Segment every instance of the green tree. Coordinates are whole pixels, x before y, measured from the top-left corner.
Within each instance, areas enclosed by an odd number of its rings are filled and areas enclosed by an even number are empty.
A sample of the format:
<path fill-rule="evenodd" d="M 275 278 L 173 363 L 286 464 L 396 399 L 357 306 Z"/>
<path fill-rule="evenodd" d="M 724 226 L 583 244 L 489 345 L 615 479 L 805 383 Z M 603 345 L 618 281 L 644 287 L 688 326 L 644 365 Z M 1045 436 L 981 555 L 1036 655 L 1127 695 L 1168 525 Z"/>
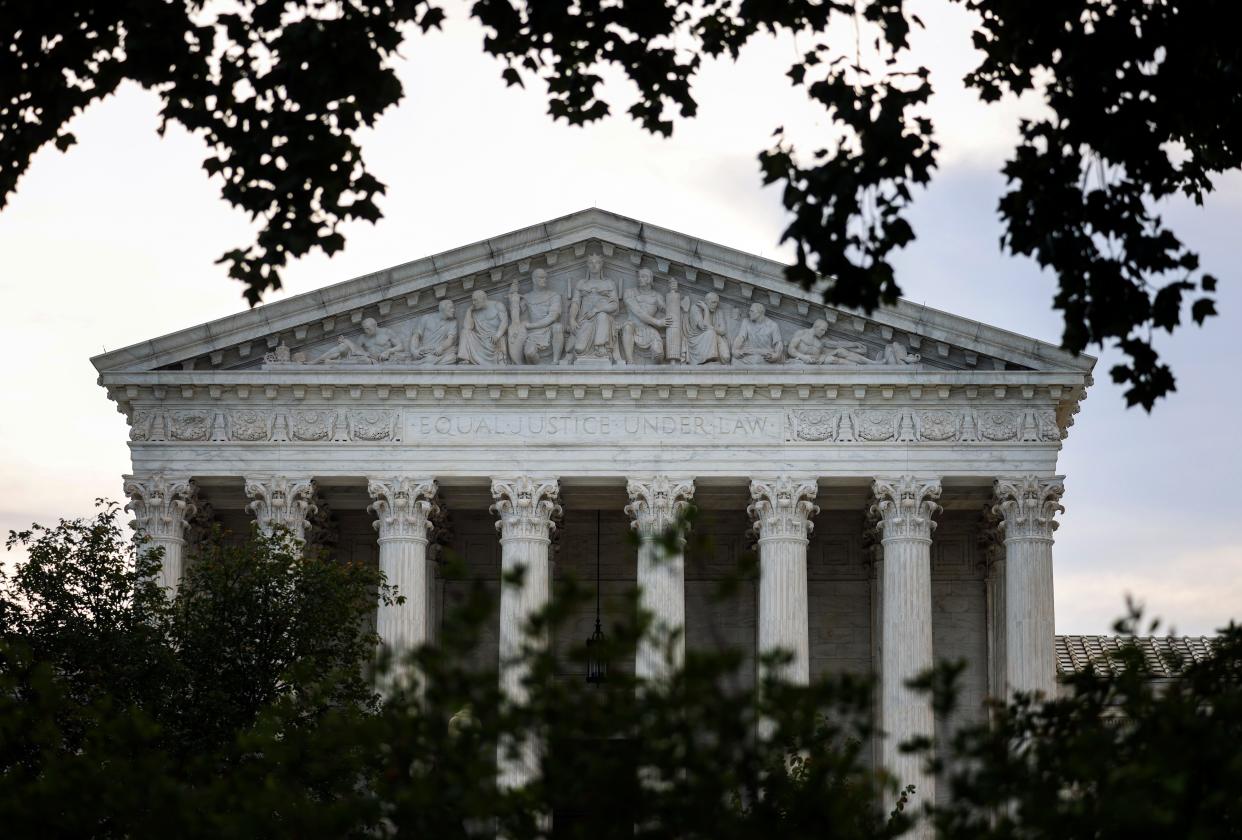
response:
<path fill-rule="evenodd" d="M 162 555 L 130 540 L 118 525 L 119 508 L 108 502 L 93 520 L 72 520 L 9 535 L 8 547 L 23 543 L 29 556 L 0 580 L 0 806 L 6 828 L 17 835 L 184 834 L 175 822 L 192 818 L 204 824 L 203 836 L 246 835 L 246 830 L 211 832 L 212 819 L 253 820 L 254 802 L 263 783 L 246 772 L 258 759 L 273 761 L 283 740 L 298 731 L 316 731 L 324 719 L 359 719 L 374 708 L 375 697 L 367 667 L 377 639 L 363 620 L 375 603 L 378 572 L 362 565 L 339 563 L 313 552 L 298 557 L 284 536 L 234 540 L 217 531 L 199 547 L 178 595 L 170 601 L 153 580 Z M 324 766 L 288 762 L 282 794 L 307 796 L 354 784 L 346 751 L 341 751 L 324 777 Z"/>
<path fill-rule="evenodd" d="M 1237 837 L 1241 823 L 1237 790 L 1242 778 L 1242 627 L 1225 628 L 1207 662 L 1170 663 L 1182 676 L 1159 686 L 1138 647 L 1124 647 L 1113 667 L 1076 674 L 1063 697 L 1048 702 L 1025 695 L 994 708 L 991 723 L 960 730 L 931 762 L 951 796 L 948 802 L 881 812 L 879 796 L 896 794 L 898 781 L 868 769 L 862 755 L 874 733 L 870 681 L 833 675 L 802 687 L 761 680 L 755 689 L 738 688 L 747 665 L 738 650 L 693 653 L 667 683 L 644 684 L 617 667 L 602 688 L 565 673 L 565 660 L 543 646 L 526 649 L 528 701 L 517 705 L 500 694 L 496 671 L 466 666 L 496 605 L 481 581 L 445 620 L 439 642 L 367 674 L 376 639 L 365 629 L 376 573 L 314 555 L 297 556 L 283 540 L 254 539 L 242 546 L 220 537 L 194 558 L 180 593 L 170 602 L 150 584 L 155 558 L 138 553 L 115 525 L 117 509 L 109 505 L 94 521 L 75 521 L 13 537 L 28 544 L 30 556 L 0 588 L 0 822 L 8 836 L 181 837 L 335 837 L 682 838 L 896 838 L 928 819 L 945 840 L 1004 838 Z M 533 732 L 546 744 L 534 783 L 507 791 L 494 784 L 498 747 Z M 631 592 L 627 613 L 637 618 L 611 625 L 603 647 L 574 646 L 568 658 L 580 670 L 588 656 L 629 657 L 641 635 L 655 632 Z M 551 603 L 530 630 L 559 633 L 591 593 L 571 578 L 561 578 Z M 942 713 L 951 708 L 957 665 L 944 664 L 921 680 Z M 370 690 L 372 676 L 387 687 L 383 703 Z M 721 582 L 726 593 L 748 568 Z M 691 551 L 712 550 L 696 537 Z M 1132 636 L 1137 617 L 1120 627 Z"/>
<path fill-rule="evenodd" d="M 1237 747 L 1242 741 L 1242 627 L 1231 623 L 1215 640 L 1211 659 L 1187 663 L 1171 655 L 1165 665 L 1180 676 L 1171 681 L 1156 679 L 1153 665 L 1133 639 L 1141 617 L 1136 613 L 1118 624 L 1117 629 L 1128 640 L 1112 659 L 1069 677 L 1066 696 L 1045 703 L 1024 695 L 996 709 L 991 725 L 965 729 L 955 737 L 950 751 L 956 760 L 947 775 L 951 794 L 949 801 L 930 810 L 941 836 L 963 840 L 990 838 L 1097 838 L 1173 837 L 1222 838 L 1242 836 L 1242 758 Z"/>
<path fill-rule="evenodd" d="M 1060 279 L 1053 305 L 1064 314 L 1063 346 L 1072 351 L 1115 343 L 1128 360 L 1111 370 L 1130 403 L 1151 407 L 1176 384 L 1151 343 L 1154 330 L 1176 331 L 1187 313 L 1197 324 L 1215 314 L 1215 279 L 1159 216 L 1160 202 L 1177 193 L 1201 203 L 1218 174 L 1238 169 L 1242 155 L 1242 47 L 1235 37 L 1242 10 L 1230 0 L 1101 0 L 1051 5 L 1003 0 L 954 0 L 980 15 L 972 43 L 983 55 L 966 80 L 985 103 L 1033 89 L 1043 95 L 1048 115 L 1022 122 L 1020 140 L 1003 169 L 1009 185 L 998 206 L 1006 252 L 1031 257 Z M 160 96 L 162 125 L 174 120 L 205 140 L 211 150 L 203 167 L 222 182 L 223 197 L 260 223 L 255 241 L 222 256 L 252 304 L 280 284 L 280 271 L 290 257 L 342 249 L 341 221 L 381 218 L 376 198 L 385 188 L 366 168 L 355 135 L 403 97 L 391 63 L 412 31 L 439 27 L 445 13 L 433 0 L 240 0 L 217 8 L 198 0 L 40 3 L 0 0 L 0 80 L 0 208 L 12 194 L 35 152 L 49 142 L 64 150 L 76 141 L 66 124 L 77 113 L 130 79 Z M 801 51 L 786 74 L 826 114 L 827 131 L 813 149 L 796 149 L 777 126 L 773 145 L 758 155 L 763 183 L 778 184 L 790 221 L 782 237 L 796 246 L 789 279 L 808 286 L 824 276 L 826 302 L 871 310 L 901 293 L 889 256 L 916 236 L 906 217 L 916 191 L 932 178 L 938 146 L 924 107 L 933 93 L 927 70 L 910 59 L 908 36 L 921 22 L 902 0 L 783 0 L 760 2 L 476 0 L 470 12 L 487 30 L 481 49 L 503 60 L 508 84 L 544 83 L 551 117 L 581 125 L 613 112 L 600 89 L 606 69 L 625 75 L 638 91 L 626 112 L 650 133 L 671 134 L 672 115 L 695 116 L 694 76 L 708 57 L 736 56 L 752 39 L 774 33 L 794 33 Z"/>
<path fill-rule="evenodd" d="M 896 783 L 868 770 L 861 758 L 872 731 L 870 684 L 846 677 L 820 680 L 806 688 L 764 682 L 757 690 L 731 689 L 748 666 L 738 650 L 694 655 L 668 685 L 647 685 L 616 668 L 604 689 L 563 674 L 564 662 L 550 648 L 532 647 L 523 652 L 530 697 L 519 705 L 501 695 L 496 672 L 466 666 L 497 606 L 481 582 L 446 620 L 438 643 L 368 673 L 377 639 L 363 629 L 374 605 L 375 572 L 308 553 L 300 558 L 284 540 L 253 537 L 242 545 L 219 533 L 195 554 L 177 596 L 170 601 L 151 582 L 158 558 L 125 540 L 110 504 L 93 521 L 73 521 L 11 537 L 28 545 L 29 557 L 0 588 L 5 623 L 0 644 L 0 821 L 13 836 L 403 836 L 449 838 L 501 833 L 512 839 L 547 837 L 547 815 L 552 815 L 557 837 L 738 838 L 766 835 L 821 837 L 826 824 L 841 838 L 895 837 L 907 829 L 908 816 L 883 817 L 875 794 Z M 498 746 L 537 732 L 546 743 L 536 783 L 513 791 L 495 785 Z M 592 653 L 616 660 L 632 655 L 639 635 L 651 631 L 631 592 L 629 614 Z M 531 629 L 555 634 L 590 594 L 570 578 L 560 580 L 556 596 Z M 372 678 L 387 686 L 384 703 L 376 703 Z M 569 655 L 580 666 L 589 652 L 580 644 Z M 117 665 L 88 667 L 115 652 Z M 770 737 L 753 737 L 761 722 Z"/>

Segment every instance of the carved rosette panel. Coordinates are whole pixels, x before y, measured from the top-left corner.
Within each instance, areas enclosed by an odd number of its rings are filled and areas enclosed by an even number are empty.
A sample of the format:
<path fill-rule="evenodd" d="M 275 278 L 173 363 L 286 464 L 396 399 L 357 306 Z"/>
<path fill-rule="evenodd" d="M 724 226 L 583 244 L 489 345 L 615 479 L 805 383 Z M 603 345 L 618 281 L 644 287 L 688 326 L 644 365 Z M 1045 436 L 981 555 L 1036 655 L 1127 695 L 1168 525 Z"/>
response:
<path fill-rule="evenodd" d="M 189 478 L 171 478 L 161 474 L 143 478 L 124 476 L 123 491 L 130 500 L 124 509 L 136 515 L 130 526 L 152 539 L 183 540 L 190 520 L 196 512 L 196 487 Z"/>
<path fill-rule="evenodd" d="M 353 439 L 368 442 L 394 440 L 395 416 L 393 412 L 376 410 L 360 410 L 349 412 L 349 425 Z"/>
<path fill-rule="evenodd" d="M 509 479 L 493 479 L 491 489 L 494 503 L 489 510 L 499 517 L 497 528 L 503 540 L 516 539 L 548 540 L 556 518 L 560 516 L 559 487 L 556 479 L 539 479 L 526 476 Z"/>
<path fill-rule="evenodd" d="M 963 409 L 892 409 L 857 408 L 853 409 L 801 409 L 789 411 L 789 424 L 793 441 L 851 443 L 915 442 L 944 443 L 1044 442 L 1061 440 L 1066 436 L 1058 425 L 1054 409 L 967 408 Z"/>
<path fill-rule="evenodd" d="M 169 413 L 169 436 L 173 441 L 192 442 L 206 441 L 209 437 L 211 417 L 204 411 L 175 411 Z"/>
<path fill-rule="evenodd" d="M 316 494 L 315 483 L 310 479 L 297 479 L 280 476 L 267 478 L 247 478 L 245 485 L 246 496 L 251 500 L 245 508 L 253 514 L 261 531 L 270 536 L 277 527 L 285 527 L 297 540 L 304 541 L 309 524 L 308 517 L 317 509 L 313 502 Z"/>
<path fill-rule="evenodd" d="M 790 417 L 794 439 L 813 442 L 832 441 L 837 440 L 839 426 L 841 422 L 841 412 L 836 410 L 796 410 L 791 412 Z"/>
<path fill-rule="evenodd" d="M 872 490 L 875 501 L 871 507 L 871 514 L 877 522 L 877 528 L 883 540 L 904 539 L 930 540 L 936 525 L 933 518 L 942 508 L 937 502 L 941 494 L 941 485 L 939 479 L 924 479 L 911 476 L 902 476 L 897 478 L 884 478 L 875 480 Z"/>
<path fill-rule="evenodd" d="M 997 479 L 994 486 L 995 503 L 993 513 L 1000 518 L 999 526 L 1006 541 L 1020 539 L 1042 539 L 1051 540 L 1058 525 L 1054 518 L 1056 513 L 1065 511 L 1060 501 L 1065 489 L 1062 477 L 1045 478 L 1029 475 L 1021 477 Z"/>
<path fill-rule="evenodd" d="M 259 411 L 251 409 L 245 409 L 232 412 L 230 430 L 232 439 L 236 441 L 265 441 L 269 439 L 271 434 L 271 418 L 269 413 Z"/>
<path fill-rule="evenodd" d="M 815 481 L 780 477 L 773 480 L 753 480 L 750 485 L 751 504 L 746 509 L 754 524 L 753 530 L 761 541 L 768 539 L 807 539 L 813 528 L 812 518 L 819 512 L 819 507 L 813 503 L 819 489 Z"/>
<path fill-rule="evenodd" d="M 434 501 L 438 488 L 434 480 L 401 477 L 384 480 L 371 480 L 368 485 L 368 492 L 373 501 L 367 509 L 378 517 L 373 524 L 381 541 L 396 539 L 426 542 L 429 534 L 438 517 L 439 509 Z"/>
<path fill-rule="evenodd" d="M 694 495 L 694 485 L 692 479 L 672 479 L 667 476 L 660 475 L 647 479 L 631 479 L 627 481 L 627 493 L 630 499 L 623 511 L 632 518 L 632 526 L 643 538 L 654 538 L 663 534 L 671 528 L 676 527 Z"/>
<path fill-rule="evenodd" d="M 290 436 L 296 441 L 307 442 L 328 440 L 332 435 L 332 423 L 335 417 L 335 412 L 326 410 L 296 410 L 289 413 L 288 420 Z"/>

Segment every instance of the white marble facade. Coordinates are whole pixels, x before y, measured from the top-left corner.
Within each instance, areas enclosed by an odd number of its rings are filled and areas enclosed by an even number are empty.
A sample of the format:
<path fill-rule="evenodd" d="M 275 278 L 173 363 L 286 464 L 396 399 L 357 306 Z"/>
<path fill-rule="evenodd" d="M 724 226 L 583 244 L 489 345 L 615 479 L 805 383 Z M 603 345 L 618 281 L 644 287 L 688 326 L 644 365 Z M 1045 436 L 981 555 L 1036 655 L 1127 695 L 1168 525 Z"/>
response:
<path fill-rule="evenodd" d="M 501 570 L 519 562 L 531 570 L 522 590 L 504 594 L 494 633 L 477 664 L 498 668 L 509 691 L 520 691 L 520 675 L 505 667 L 503 654 L 521 644 L 521 618 L 547 598 L 556 574 L 594 574 L 597 511 L 604 595 L 640 584 L 645 605 L 663 626 L 682 631 L 673 659 L 687 647 L 735 644 L 753 654 L 779 647 L 794 655 L 781 677 L 800 682 L 833 670 L 873 670 L 881 680 L 879 712 L 886 731 L 906 736 L 936 729 L 929 707 L 905 691 L 902 680 L 942 655 L 968 660 L 963 720 L 982 715 L 982 697 L 1012 689 L 1053 690 L 1052 547 L 1063 484 L 1057 470 L 1058 452 L 1090 383 L 1092 358 L 904 301 L 868 315 L 824 306 L 816 293 L 786 284 L 780 264 L 598 210 L 588 210 L 95 357 L 101 384 L 129 420 L 132 472 L 125 484 L 137 525 L 165 550 L 164 585 L 176 587 L 192 519 L 201 508 L 228 525 L 281 523 L 310 541 L 330 532 L 335 552 L 376 562 L 407 595 L 405 604 L 378 611 L 379 634 L 396 648 L 434 640 L 438 618 L 466 584 L 437 573 L 436 552 L 441 545 L 462 557 L 469 576 L 498 585 Z M 703 512 L 696 524 L 714 544 L 712 557 L 656 557 L 654 534 L 691 500 Z M 758 578 L 730 603 L 710 600 L 711 583 L 746 549 L 759 552 Z M 932 796 L 931 782 L 898 757 L 891 738 L 878 744 L 876 756 Z M 643 649 L 629 666 L 656 680 L 668 665 L 657 652 Z"/>

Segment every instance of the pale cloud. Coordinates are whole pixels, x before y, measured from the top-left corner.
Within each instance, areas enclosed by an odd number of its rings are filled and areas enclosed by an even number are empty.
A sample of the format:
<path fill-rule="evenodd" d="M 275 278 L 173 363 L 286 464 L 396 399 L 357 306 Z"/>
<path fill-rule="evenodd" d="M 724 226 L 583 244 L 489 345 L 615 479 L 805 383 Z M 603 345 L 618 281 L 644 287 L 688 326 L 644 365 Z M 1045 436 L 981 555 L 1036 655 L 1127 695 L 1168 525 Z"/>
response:
<path fill-rule="evenodd" d="M 220 200 L 217 185 L 202 172 L 203 143 L 174 127 L 159 140 L 155 98 L 132 85 L 78 117 L 72 127 L 81 142 L 66 154 L 43 150 L 0 218 L 0 300 L 9 316 L 0 337 L 0 363 L 9 402 L 0 417 L 0 530 L 90 512 L 95 496 L 120 497 L 120 474 L 128 469 L 125 422 L 96 384 L 89 356 L 242 310 L 240 289 L 213 260 L 248 239 L 250 224 Z M 551 123 L 541 91 L 505 89 L 497 63 L 479 53 L 480 31 L 458 16 L 445 32 L 414 39 L 399 70 L 409 97 L 363 138 L 366 159 L 389 188 L 380 224 L 347 226 L 348 248 L 332 260 L 316 254 L 291 265 L 277 299 L 594 205 L 772 258 L 790 256 L 777 242 L 786 222 L 774 189 L 761 190 L 756 154 L 783 124 L 807 143 L 824 131 L 822 115 L 783 79 L 796 45 L 787 39 L 758 42 L 737 62 L 711 62 L 700 75 L 698 118 L 679 122 L 672 140 L 650 137 L 624 115 L 584 129 Z M 1126 591 L 1136 592 L 1180 628 L 1205 633 L 1238 603 L 1236 543 L 1235 481 L 1242 465 L 1231 420 L 1242 411 L 1236 384 L 1242 354 L 1229 323 L 1242 316 L 1236 241 L 1242 182 L 1233 177 L 1203 211 L 1177 204 L 1169 215 L 1222 277 L 1221 323 L 1164 344 L 1179 374 L 1179 392 L 1152 416 L 1123 410 L 1118 389 L 1107 382 L 1108 353 L 1061 457 L 1069 491 L 1056 550 L 1059 631 L 1107 632 Z M 942 171 L 913 211 L 919 241 L 899 257 L 900 279 L 910 299 L 1051 341 L 1059 338 L 1058 316 L 1049 308 L 1054 282 L 1027 261 L 1000 257 L 995 206 L 1004 184 L 996 172 L 1014 139 L 1017 116 L 1039 106 L 1028 100 L 985 109 L 959 81 L 972 64 L 968 14 L 957 4 L 919 2 L 929 30 L 915 35 L 916 59 L 929 62 L 939 94 L 932 108 L 942 146 Z"/>
<path fill-rule="evenodd" d="M 1110 610 L 1118 618 L 1125 613 L 1124 595 L 1131 595 L 1143 606 L 1145 619 L 1161 619 L 1161 631 L 1192 635 L 1211 635 L 1230 621 L 1240 619 L 1239 606 L 1242 602 L 1242 542 L 1192 549 L 1180 547 L 1176 539 L 1161 539 L 1158 544 L 1163 553 L 1157 562 L 1151 562 L 1150 545 L 1128 539 L 1119 541 L 1110 558 L 1120 561 L 1114 568 L 1077 568 L 1058 561 L 1055 581 L 1058 628 L 1081 628 L 1094 633 L 1106 632 L 1100 625 L 1101 618 Z"/>

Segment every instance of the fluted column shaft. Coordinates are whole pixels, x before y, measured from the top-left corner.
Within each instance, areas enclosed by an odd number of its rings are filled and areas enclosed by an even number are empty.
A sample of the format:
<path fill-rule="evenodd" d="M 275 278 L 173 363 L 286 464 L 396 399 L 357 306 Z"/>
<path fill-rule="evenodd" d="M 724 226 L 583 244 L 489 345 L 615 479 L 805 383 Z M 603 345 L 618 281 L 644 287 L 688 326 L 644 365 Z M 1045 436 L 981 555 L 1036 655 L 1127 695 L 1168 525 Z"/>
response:
<path fill-rule="evenodd" d="M 404 597 L 403 604 L 379 602 L 377 614 L 377 631 L 381 644 L 389 648 L 398 657 L 429 642 L 432 636 L 429 583 L 431 576 L 428 542 L 432 516 L 436 509 L 433 502 L 437 489 L 435 482 L 430 479 L 395 478 L 369 481 L 368 492 L 374 502 L 367 508 L 378 517 L 373 524 L 378 534 L 379 566 L 388 584 L 396 588 L 397 594 Z"/>
<path fill-rule="evenodd" d="M 633 518 L 632 525 L 638 533 L 637 576 L 640 609 L 652 615 L 652 629 L 639 640 L 635 665 L 636 677 L 645 680 L 664 680 L 683 665 L 685 648 L 685 606 L 684 535 L 680 532 L 673 534 L 673 545 L 665 541 L 671 529 L 682 527 L 685 510 L 694 493 L 693 480 L 656 476 L 651 478 L 628 480 L 627 489 L 631 503 L 624 509 Z"/>
<path fill-rule="evenodd" d="M 296 542 L 295 550 L 300 550 L 305 542 L 307 529 L 310 525 L 308 518 L 316 509 L 314 502 L 316 488 L 313 480 L 309 477 L 268 476 L 264 477 L 247 477 L 245 484 L 245 492 L 250 501 L 245 508 L 254 515 L 260 532 L 269 537 L 283 530 Z"/>
<path fill-rule="evenodd" d="M 145 538 L 142 551 L 148 552 L 162 549 L 161 566 L 157 581 L 161 587 L 174 594 L 179 587 L 184 573 L 185 532 L 190 519 L 195 513 L 196 490 L 191 479 L 155 475 L 146 477 L 125 476 L 123 488 L 130 500 L 125 508 L 136 516 L 130 525 Z"/>
<path fill-rule="evenodd" d="M 525 683 L 530 669 L 518 660 L 526 646 L 541 648 L 547 645 L 547 636 L 531 637 L 528 626 L 532 616 L 546 607 L 550 599 L 551 577 L 549 549 L 553 517 L 559 513 L 557 480 L 520 477 L 512 479 L 492 479 L 492 494 L 495 501 L 491 510 L 499 516 L 497 527 L 501 536 L 501 576 L 506 581 L 514 574 L 521 572 L 521 584 L 503 583 L 500 603 L 499 678 L 501 691 L 513 702 L 523 703 L 529 695 Z M 509 757 L 513 742 L 502 742 L 498 749 L 498 783 L 505 788 L 521 787 L 531 781 L 538 772 L 541 743 L 533 733 L 518 742 L 518 759 Z"/>
<path fill-rule="evenodd" d="M 872 488 L 876 501 L 872 508 L 882 540 L 883 559 L 882 572 L 880 725 L 884 735 L 880 753 L 883 765 L 903 787 L 914 784 L 913 808 L 935 801 L 934 778 L 923 770 L 924 756 L 903 754 L 899 745 L 915 737 L 934 737 L 934 718 L 930 696 L 910 690 L 905 683 L 933 667 L 931 579 L 931 538 L 941 490 L 939 481 L 906 476 L 892 479 L 877 479 Z M 921 823 L 914 836 L 929 836 L 930 829 Z"/>
<path fill-rule="evenodd" d="M 792 655 L 792 660 L 771 675 L 796 684 L 809 684 L 809 628 L 807 582 L 807 556 L 808 536 L 813 527 L 810 519 L 820 510 L 813 502 L 817 492 L 816 482 L 784 477 L 772 480 L 753 480 L 750 486 L 752 502 L 748 509 L 758 535 L 760 573 L 758 619 L 758 652 L 761 657 L 779 650 Z"/>
<path fill-rule="evenodd" d="M 1039 692 L 1050 698 L 1055 696 L 1056 678 L 1052 550 L 1054 532 L 1058 525 L 1053 517 L 1064 509 L 1059 503 L 1064 487 L 1062 478 L 1023 477 L 998 479 L 995 486 L 996 503 L 995 512 L 1000 516 L 1005 548 L 1004 601 L 1005 687 L 1007 696 L 1015 692 Z"/>

